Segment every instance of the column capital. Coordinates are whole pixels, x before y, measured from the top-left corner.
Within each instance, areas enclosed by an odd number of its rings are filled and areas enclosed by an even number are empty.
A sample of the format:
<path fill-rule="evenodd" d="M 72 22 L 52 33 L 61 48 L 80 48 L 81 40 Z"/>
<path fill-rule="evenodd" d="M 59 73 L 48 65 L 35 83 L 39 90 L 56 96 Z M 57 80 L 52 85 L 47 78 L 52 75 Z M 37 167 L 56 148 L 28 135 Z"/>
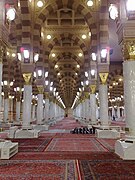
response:
<path fill-rule="evenodd" d="M 43 85 L 37 85 L 37 88 L 39 92 L 39 94 L 43 94 L 44 93 L 44 89 Z"/>
<path fill-rule="evenodd" d="M 96 90 L 96 85 L 90 85 L 91 94 L 95 94 Z"/>
<path fill-rule="evenodd" d="M 86 100 L 87 99 L 89 98 L 89 92 L 84 92 Z"/>
<path fill-rule="evenodd" d="M 124 40 L 122 44 L 122 48 L 123 52 L 124 60 L 131 60 L 135 61 L 135 39 L 131 39 L 133 40 Z"/>
<path fill-rule="evenodd" d="M 100 76 L 101 82 L 102 84 L 106 84 L 109 73 L 107 72 L 103 73 L 99 73 L 99 78 Z"/>
<path fill-rule="evenodd" d="M 32 73 L 23 73 L 23 77 L 25 82 L 25 85 L 30 85 L 31 83 L 31 81 Z"/>

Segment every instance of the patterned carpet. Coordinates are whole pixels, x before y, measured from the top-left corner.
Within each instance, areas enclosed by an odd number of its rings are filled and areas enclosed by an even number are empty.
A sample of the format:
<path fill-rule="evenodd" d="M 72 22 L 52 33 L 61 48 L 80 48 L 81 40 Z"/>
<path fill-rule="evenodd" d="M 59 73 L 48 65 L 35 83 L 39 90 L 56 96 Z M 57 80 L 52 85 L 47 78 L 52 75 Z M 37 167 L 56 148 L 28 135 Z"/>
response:
<path fill-rule="evenodd" d="M 107 160 L 92 160 L 94 161 L 88 160 L 80 160 L 79 163 L 80 170 L 81 172 L 82 180 L 134 180 L 135 178 L 135 161 L 124 161 L 119 159 L 115 160 L 110 160 L 105 159 Z"/>
<path fill-rule="evenodd" d="M 95 135 L 93 134 L 78 134 L 64 133 L 57 133 L 55 137 L 56 138 L 80 138 L 78 139 L 83 138 L 88 138 L 95 137 Z"/>
<path fill-rule="evenodd" d="M 19 152 L 9 160 L 0 160 L 0 180 L 118 180 L 135 180 L 135 161 L 124 161 L 119 158 L 114 152 L 114 145 L 116 140 L 112 139 L 99 139 L 94 136 L 96 135 L 86 134 L 75 134 L 67 133 L 72 129 L 76 127 L 82 127 L 79 123 L 72 119 L 67 118 L 62 121 L 60 121 L 55 125 L 51 129 L 52 132 L 47 131 L 41 132 L 39 138 L 31 139 L 11 139 L 12 142 L 19 142 Z M 64 133 L 60 132 L 64 129 Z M 59 130 L 58 132 L 55 130 Z"/>
<path fill-rule="evenodd" d="M 53 138 L 53 140 L 51 142 L 45 150 L 46 151 L 61 151 L 59 152 L 64 151 L 82 151 L 95 152 L 100 151 L 98 152 L 103 152 L 108 151 L 94 138 L 80 138 L 82 139 L 74 138 Z"/>
<path fill-rule="evenodd" d="M 68 180 L 76 180 L 78 179 L 77 174 L 77 170 L 75 165 L 75 161 L 71 160 L 2 160 L 4 161 L 0 161 L 0 180 L 18 180 L 22 179 L 31 180 Z"/>
<path fill-rule="evenodd" d="M 50 138 L 43 138 L 39 137 L 41 138 L 29 139 L 13 139 L 10 141 L 14 142 L 18 142 L 19 146 L 19 152 L 40 152 L 44 151 L 44 150 L 52 139 Z"/>
<path fill-rule="evenodd" d="M 53 160 L 64 160 L 68 159 L 73 160 L 77 159 L 78 160 L 97 160 L 112 159 L 110 160 L 118 159 L 118 156 L 111 152 L 85 152 L 85 153 L 80 151 L 80 152 L 69 151 L 65 152 L 66 151 L 57 152 L 53 152 L 53 151 L 51 152 L 31 152 L 23 153 L 25 152 L 20 152 L 13 157 L 12 158 L 12 159 L 17 160 L 22 160 L 20 159 L 27 160 L 50 160 L 48 159 Z"/>
<path fill-rule="evenodd" d="M 115 144 L 116 140 L 114 139 L 98 139 L 96 140 L 104 146 L 104 147 L 110 151 L 114 152 L 115 150 Z"/>

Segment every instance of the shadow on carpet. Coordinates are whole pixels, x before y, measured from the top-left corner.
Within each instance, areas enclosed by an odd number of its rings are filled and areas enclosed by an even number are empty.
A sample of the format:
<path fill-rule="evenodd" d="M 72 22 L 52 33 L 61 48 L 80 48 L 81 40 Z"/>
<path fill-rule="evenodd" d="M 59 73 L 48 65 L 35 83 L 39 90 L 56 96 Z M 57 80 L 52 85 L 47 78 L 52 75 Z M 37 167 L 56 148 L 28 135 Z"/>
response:
<path fill-rule="evenodd" d="M 31 180 L 65 180 L 78 180 L 77 172 L 76 169 L 76 165 L 75 161 L 71 160 L 33 160 L 1 160 L 0 163 L 0 179 L 3 180 L 20 180 L 24 179 Z"/>

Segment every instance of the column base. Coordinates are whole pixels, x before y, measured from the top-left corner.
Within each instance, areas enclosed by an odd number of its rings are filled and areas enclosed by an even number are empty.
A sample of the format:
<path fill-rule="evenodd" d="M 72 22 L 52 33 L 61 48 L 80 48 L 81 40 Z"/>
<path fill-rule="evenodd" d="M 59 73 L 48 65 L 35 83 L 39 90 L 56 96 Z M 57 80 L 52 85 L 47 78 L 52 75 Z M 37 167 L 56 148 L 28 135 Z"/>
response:
<path fill-rule="evenodd" d="M 0 142 L 0 148 L 1 154 L 0 155 L 0 159 L 9 159 L 17 153 L 18 153 L 18 143 L 13 143 L 10 141 L 4 140 Z"/>
<path fill-rule="evenodd" d="M 111 139 L 115 139 L 120 138 L 120 133 L 115 130 L 111 130 L 107 129 L 106 130 L 104 129 L 96 129 L 96 134 L 98 138 L 104 138 Z"/>
<path fill-rule="evenodd" d="M 22 122 L 20 121 L 13 121 L 13 125 L 22 125 Z"/>
<path fill-rule="evenodd" d="M 8 138 L 15 138 L 15 133 L 18 128 L 17 126 L 12 126 L 10 127 L 8 133 L 9 131 L 8 135 Z"/>
<path fill-rule="evenodd" d="M 19 130 L 16 130 L 15 134 L 15 138 L 38 138 L 39 136 L 39 132 L 41 131 L 35 130 L 21 129 L 17 129 Z"/>
<path fill-rule="evenodd" d="M 32 126 L 34 130 L 45 131 L 49 130 L 49 125 L 34 125 Z"/>
<path fill-rule="evenodd" d="M 135 160 L 135 138 L 133 139 L 134 138 L 131 138 L 123 140 L 121 139 L 116 141 L 115 146 L 115 153 L 119 156 L 124 160 Z"/>
<path fill-rule="evenodd" d="M 28 125 L 30 126 L 22 126 L 22 130 L 32 130 L 32 126 Z"/>

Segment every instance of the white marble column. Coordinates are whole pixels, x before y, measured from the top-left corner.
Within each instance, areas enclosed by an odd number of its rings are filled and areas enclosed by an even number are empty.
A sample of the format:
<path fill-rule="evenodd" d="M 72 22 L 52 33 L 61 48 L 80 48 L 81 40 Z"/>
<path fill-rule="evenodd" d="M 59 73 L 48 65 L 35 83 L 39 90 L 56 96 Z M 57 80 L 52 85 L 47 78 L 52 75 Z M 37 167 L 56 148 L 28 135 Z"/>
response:
<path fill-rule="evenodd" d="M 112 109 L 112 117 L 115 116 L 115 110 L 113 106 Z"/>
<path fill-rule="evenodd" d="M 120 107 L 118 105 L 117 110 L 117 117 L 119 121 L 120 118 Z"/>
<path fill-rule="evenodd" d="M 32 121 L 36 120 L 35 119 L 36 106 L 34 103 L 32 106 Z"/>
<path fill-rule="evenodd" d="M 13 121 L 13 98 L 11 98 L 9 99 L 10 105 L 10 109 L 9 107 L 10 112 L 10 116 L 9 121 Z"/>
<path fill-rule="evenodd" d="M 103 84 L 99 85 L 99 90 L 100 104 L 100 120 L 102 125 L 104 126 L 108 126 L 109 124 L 108 109 L 108 92 L 107 85 L 106 85 Z"/>
<path fill-rule="evenodd" d="M 21 106 L 21 102 L 20 101 L 16 101 L 16 121 L 20 121 L 20 114 Z"/>
<path fill-rule="evenodd" d="M 46 100 L 45 98 L 45 122 L 48 122 L 49 116 L 49 107 L 50 105 L 48 97 Z"/>
<path fill-rule="evenodd" d="M 49 108 L 49 117 L 51 121 L 53 117 L 53 110 L 54 112 L 53 106 L 53 102 L 51 100 Z"/>
<path fill-rule="evenodd" d="M 85 102 L 85 107 L 86 111 L 85 109 L 86 116 L 84 117 L 86 117 L 86 121 L 89 122 L 89 99 L 86 99 Z"/>
<path fill-rule="evenodd" d="M 37 112 L 37 124 L 42 124 L 43 116 L 43 94 L 38 94 L 38 99 Z"/>
<path fill-rule="evenodd" d="M 129 127 L 130 131 L 130 135 L 133 136 L 135 136 L 135 61 L 124 61 L 123 66 L 124 83 L 124 94 L 125 110 L 125 116 L 126 126 Z"/>
<path fill-rule="evenodd" d="M 4 122 L 8 122 L 8 118 L 9 104 L 9 99 L 7 98 L 5 99 L 4 100 Z"/>
<path fill-rule="evenodd" d="M 96 122 L 96 99 L 95 94 L 90 94 L 90 103 L 91 113 L 90 117 L 91 115 L 91 122 L 92 124 Z"/>
<path fill-rule="evenodd" d="M 24 101 L 23 102 L 23 113 L 22 117 L 23 121 L 23 127 L 21 127 L 25 129 L 26 128 L 30 128 L 31 114 L 31 107 L 32 95 L 31 97 L 32 91 L 32 85 L 24 85 L 24 92 L 23 97 Z"/>

